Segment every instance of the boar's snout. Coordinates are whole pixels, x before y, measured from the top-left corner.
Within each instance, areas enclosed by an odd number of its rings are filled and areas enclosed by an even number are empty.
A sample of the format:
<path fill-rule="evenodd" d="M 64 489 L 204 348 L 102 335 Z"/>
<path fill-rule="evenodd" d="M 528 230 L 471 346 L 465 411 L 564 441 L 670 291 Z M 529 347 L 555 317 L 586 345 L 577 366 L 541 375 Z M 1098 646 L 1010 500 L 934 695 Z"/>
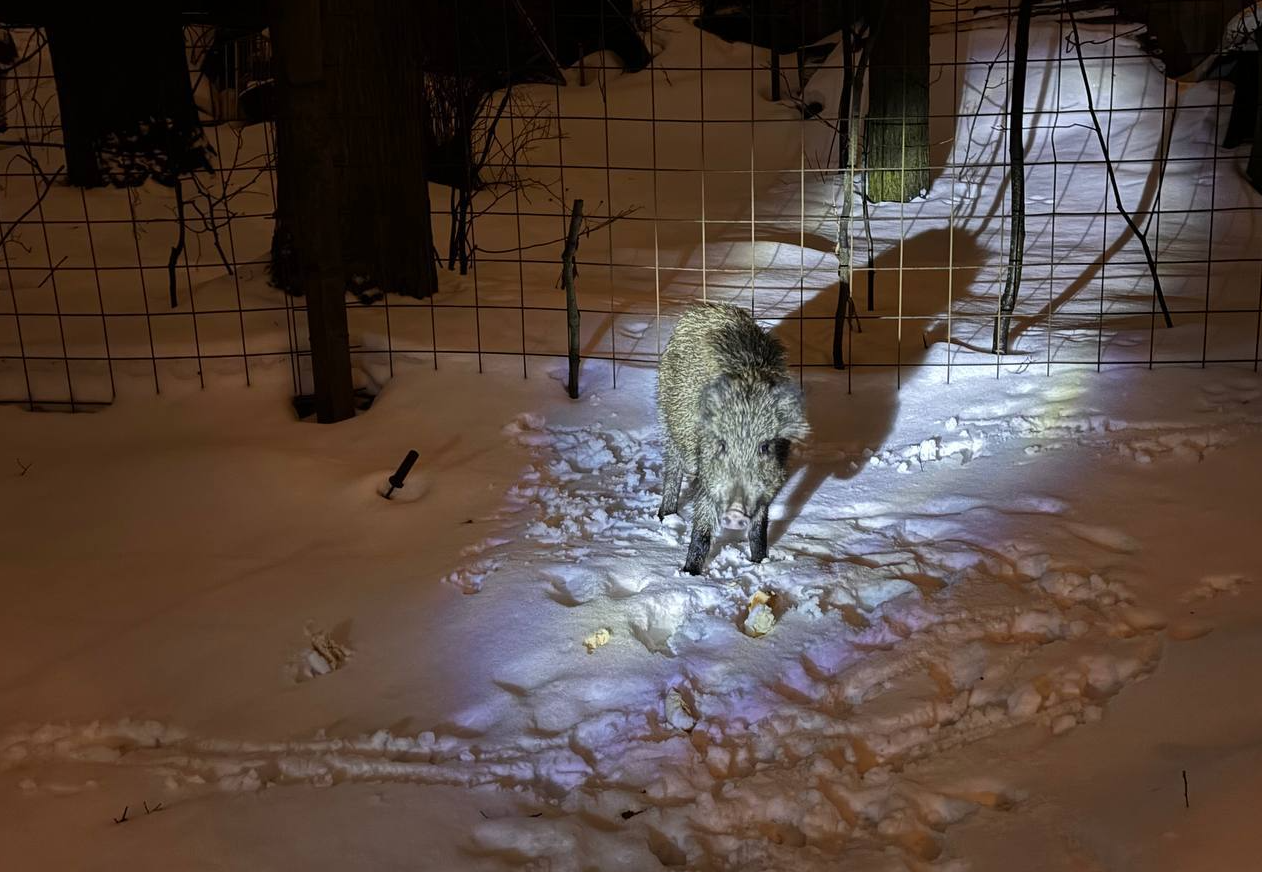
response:
<path fill-rule="evenodd" d="M 721 518 L 721 523 L 722 527 L 729 530 L 742 531 L 746 531 L 750 524 L 750 518 L 744 506 L 739 503 L 732 503 Z"/>

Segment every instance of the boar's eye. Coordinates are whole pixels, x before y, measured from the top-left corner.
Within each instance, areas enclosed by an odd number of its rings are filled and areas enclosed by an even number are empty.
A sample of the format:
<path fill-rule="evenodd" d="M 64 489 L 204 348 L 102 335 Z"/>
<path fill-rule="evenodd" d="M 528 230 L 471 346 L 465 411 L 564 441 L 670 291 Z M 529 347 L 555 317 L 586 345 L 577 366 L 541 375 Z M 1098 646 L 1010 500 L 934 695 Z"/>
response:
<path fill-rule="evenodd" d="M 763 456 L 770 456 L 772 452 L 772 442 L 768 440 L 762 442 L 759 446 L 759 453 Z"/>
<path fill-rule="evenodd" d="M 716 445 L 716 450 L 717 454 L 722 455 L 726 453 L 727 448 L 727 444 L 725 440 L 719 439 Z"/>

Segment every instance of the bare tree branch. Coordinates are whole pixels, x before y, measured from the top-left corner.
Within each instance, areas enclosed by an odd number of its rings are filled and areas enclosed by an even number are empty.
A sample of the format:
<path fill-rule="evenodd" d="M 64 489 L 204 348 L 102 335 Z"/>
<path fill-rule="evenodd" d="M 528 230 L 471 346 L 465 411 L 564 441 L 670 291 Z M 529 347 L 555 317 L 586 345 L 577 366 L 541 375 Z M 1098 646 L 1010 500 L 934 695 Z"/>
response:
<path fill-rule="evenodd" d="M 1129 229 L 1139 240 L 1152 278 L 1154 294 L 1160 306 L 1167 328 L 1173 327 L 1172 319 L 1163 293 L 1155 259 L 1144 231 L 1140 229 L 1123 203 L 1114 168 L 1110 157 L 1107 139 L 1104 134 L 1095 108 L 1088 75 L 1082 51 L 1077 22 L 1073 13 L 1072 4 L 1065 3 L 1073 35 L 1069 39 L 1076 54 L 1090 115 L 1103 156 L 1107 176 L 1117 210 L 1122 216 Z"/>
<path fill-rule="evenodd" d="M 608 226 L 618 220 L 639 211 L 640 206 L 632 206 L 620 211 L 606 219 L 594 224 L 588 224 L 585 217 L 582 231 L 579 234 L 579 238 L 584 238 L 596 231 Z M 491 249 L 478 246 L 473 250 L 489 254 L 504 254 L 527 250 L 540 247 L 554 246 L 567 241 L 568 235 L 543 242 L 503 249 Z"/>
<path fill-rule="evenodd" d="M 31 213 L 38 209 L 53 187 L 53 182 L 65 169 L 64 164 L 54 172 L 32 204 L 0 233 L 0 251 L 7 244 L 15 231 Z"/>

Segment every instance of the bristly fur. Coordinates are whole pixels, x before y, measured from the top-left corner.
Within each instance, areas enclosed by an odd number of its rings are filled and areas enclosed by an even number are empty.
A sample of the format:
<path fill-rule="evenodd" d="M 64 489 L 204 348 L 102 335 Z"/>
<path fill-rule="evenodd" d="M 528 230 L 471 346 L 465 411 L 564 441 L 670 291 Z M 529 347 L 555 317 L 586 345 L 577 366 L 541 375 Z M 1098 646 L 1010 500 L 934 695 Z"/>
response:
<path fill-rule="evenodd" d="M 693 539 L 685 569 L 696 574 L 707 555 L 713 529 L 729 504 L 738 504 L 751 509 L 751 556 L 756 562 L 766 556 L 766 510 L 786 480 L 790 444 L 803 442 L 809 435 L 800 393 L 789 377 L 784 348 L 776 338 L 762 329 L 746 310 L 730 305 L 697 304 L 682 316 L 665 351 L 659 371 L 658 405 L 667 438 L 661 516 L 676 512 L 684 469 L 697 473 L 698 485 L 693 501 Z"/>

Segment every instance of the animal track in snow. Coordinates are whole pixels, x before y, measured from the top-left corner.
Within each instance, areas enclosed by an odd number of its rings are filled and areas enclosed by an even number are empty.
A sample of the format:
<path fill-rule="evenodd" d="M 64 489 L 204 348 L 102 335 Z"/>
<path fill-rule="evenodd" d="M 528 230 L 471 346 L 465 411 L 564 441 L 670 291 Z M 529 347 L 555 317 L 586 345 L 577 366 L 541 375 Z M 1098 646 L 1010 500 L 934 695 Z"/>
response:
<path fill-rule="evenodd" d="M 721 541 L 704 578 L 679 575 L 685 520 L 656 518 L 659 455 L 644 435 L 596 427 L 551 429 L 532 417 L 506 429 L 534 453 L 497 519 L 501 527 L 472 548 L 448 581 L 469 592 L 490 584 L 516 587 L 507 595 L 549 597 L 571 608 L 574 631 L 564 636 L 575 663 L 552 678 L 498 676 L 489 698 L 444 724 L 413 736 L 384 731 L 358 737 L 246 742 L 191 736 L 173 727 L 132 723 L 38 728 L 0 738 L 0 769 L 47 760 L 89 760 L 146 767 L 165 776 L 173 792 L 258 790 L 270 785 L 387 781 L 510 788 L 543 816 L 487 820 L 471 837 L 470 851 L 498 854 L 511 848 L 518 861 L 565 868 L 579 840 L 600 840 L 612 868 L 643 869 L 660 862 L 718 870 L 757 868 L 834 869 L 869 851 L 888 852 L 905 866 L 933 862 L 950 827 L 971 814 L 1021 801 L 1003 784 L 926 784 L 902 774 L 907 765 L 1027 724 L 1058 734 L 1098 719 L 1113 696 L 1151 671 L 1160 659 L 1162 623 L 1110 571 L 1136 546 L 1120 531 L 1071 523 L 1064 502 L 1035 494 L 1000 503 L 959 497 L 926 498 L 914 513 L 878 502 L 847 502 L 844 487 L 826 482 L 761 564 L 750 564 L 745 541 Z M 740 630 L 752 593 L 774 595 L 777 622 L 766 636 L 754 639 Z M 583 646 L 596 628 L 607 628 L 616 644 Z M 502 723 L 526 723 L 525 729 L 496 732 Z"/>
<path fill-rule="evenodd" d="M 353 652 L 346 640 L 347 631 L 345 623 L 329 633 L 321 629 L 312 622 L 308 622 L 304 629 L 308 642 L 307 647 L 296 653 L 286 668 L 292 680 L 299 683 L 330 673 L 343 667 L 353 657 Z"/>
<path fill-rule="evenodd" d="M 1203 576 L 1183 597 L 1183 602 L 1191 602 L 1211 599 L 1225 595 L 1237 595 L 1251 582 L 1250 578 L 1242 574 L 1228 573 L 1230 574 L 1215 574 Z"/>
<path fill-rule="evenodd" d="M 1154 459 L 1167 456 L 1177 460 L 1196 461 L 1204 460 L 1207 454 L 1231 442 L 1230 437 L 1218 431 L 1207 429 L 1169 432 L 1160 435 L 1119 441 L 1114 445 L 1119 454 L 1141 464 L 1151 464 Z"/>
<path fill-rule="evenodd" d="M 1202 389 L 1201 408 L 1206 411 L 1225 411 L 1230 409 L 1252 405 L 1262 398 L 1262 381 L 1256 378 L 1238 377 L 1224 382 L 1209 384 Z"/>
<path fill-rule="evenodd" d="M 651 572 L 637 571 L 617 562 L 594 559 L 588 559 L 578 563 L 551 563 L 543 573 L 551 588 L 548 593 L 554 600 L 568 606 L 579 606 L 603 595 L 615 600 L 636 595 L 652 582 L 653 576 Z"/>
<path fill-rule="evenodd" d="M 1070 522 L 1065 524 L 1064 528 L 1075 536 L 1101 548 L 1118 553 L 1132 553 L 1139 549 L 1139 545 L 1133 538 L 1121 531 L 1109 527 L 1098 525 L 1090 525 Z"/>
<path fill-rule="evenodd" d="M 32 778 L 23 778 L 18 783 L 19 789 L 24 793 L 30 795 L 36 795 L 44 793 L 56 796 L 69 796 L 86 791 L 99 789 L 99 783 L 95 780 L 90 779 L 84 782 L 78 783 L 59 781 L 38 781 Z"/>
<path fill-rule="evenodd" d="M 1160 459 L 1199 461 L 1232 441 L 1230 436 L 1217 429 L 1182 425 L 1130 422 L 1105 414 L 1050 409 L 1041 414 L 1018 414 L 970 419 L 951 417 L 944 423 L 942 431 L 898 448 L 864 449 L 861 457 L 851 462 L 855 469 L 860 461 L 874 468 L 891 468 L 900 473 L 922 472 L 941 463 L 963 466 L 989 453 L 989 448 L 1014 439 L 1031 440 L 1024 450 L 1027 455 L 1056 451 L 1072 444 L 1092 445 L 1112 449 L 1119 455 L 1140 464 L 1148 464 Z M 823 448 L 817 448 L 807 457 L 823 456 Z"/>
<path fill-rule="evenodd" d="M 1176 423 L 1126 420 L 1117 416 L 1084 410 L 1069 402 L 1078 396 L 1048 394 L 1043 397 L 1046 404 L 1032 411 L 1023 406 L 1001 403 L 987 415 L 951 417 L 944 425 L 944 434 L 932 439 L 949 439 L 968 434 L 978 445 L 971 456 L 981 454 L 986 445 L 996 445 L 1014 439 L 1030 440 L 1024 451 L 1029 455 L 1059 450 L 1069 445 L 1085 445 L 1111 449 L 1120 456 L 1140 464 L 1166 459 L 1199 461 L 1212 452 L 1230 443 L 1233 439 L 1219 428 Z M 1242 381 L 1231 386 L 1209 386 L 1202 402 L 1202 412 L 1226 413 L 1254 402 L 1262 389 L 1255 381 Z M 913 471 L 925 464 L 916 457 L 904 457 L 903 464 Z M 916 453 L 910 448 L 901 452 L 903 456 Z"/>
<path fill-rule="evenodd" d="M 897 472 L 904 473 L 922 471 L 927 465 L 950 460 L 961 466 L 966 464 L 982 453 L 985 445 L 985 437 L 966 428 L 959 428 L 952 419 L 947 426 L 948 433 L 928 437 L 917 443 L 898 449 L 885 449 L 874 452 L 870 449 L 865 449 L 863 455 L 868 465 L 874 467 L 893 467 Z"/>
<path fill-rule="evenodd" d="M 502 566 L 502 559 L 495 557 L 489 557 L 474 561 L 466 566 L 454 571 L 443 578 L 443 583 L 451 585 L 468 594 L 473 594 L 480 591 L 486 578 Z"/>

